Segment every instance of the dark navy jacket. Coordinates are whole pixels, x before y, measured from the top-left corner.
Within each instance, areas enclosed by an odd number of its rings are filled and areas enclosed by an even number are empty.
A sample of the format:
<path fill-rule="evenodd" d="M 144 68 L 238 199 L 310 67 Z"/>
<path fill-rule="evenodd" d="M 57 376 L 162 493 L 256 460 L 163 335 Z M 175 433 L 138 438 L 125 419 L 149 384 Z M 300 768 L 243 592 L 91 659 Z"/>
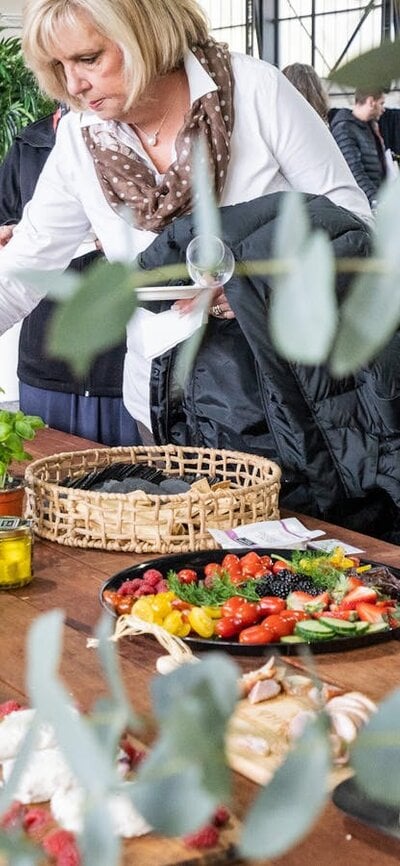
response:
<path fill-rule="evenodd" d="M 386 175 L 386 169 L 384 153 L 384 149 L 380 140 L 375 134 L 371 123 L 362 121 L 356 118 L 350 109 L 339 109 L 334 115 L 331 122 L 331 131 L 347 162 L 354 176 L 357 183 L 366 194 L 371 205 L 376 198 L 378 190 Z"/>
<path fill-rule="evenodd" d="M 325 367 L 312 367 L 286 361 L 276 353 L 269 334 L 268 315 L 270 288 L 264 277 L 233 277 L 226 287 L 226 294 L 237 319 L 223 320 L 210 317 L 200 349 L 182 395 L 176 380 L 176 359 L 178 347 L 155 360 L 152 366 L 152 423 L 156 441 L 241 450 L 265 455 L 277 460 L 283 471 L 282 504 L 319 516 L 332 516 L 338 511 L 345 511 L 380 489 L 387 500 L 400 505 L 400 361 L 399 340 L 393 341 L 378 360 L 368 368 L 343 380 L 333 379 Z M 239 262 L 265 258 L 271 255 L 277 216 L 283 193 L 277 193 L 246 203 L 221 209 L 224 238 Z M 322 196 L 310 196 L 306 197 L 311 225 L 324 228 L 332 240 L 335 256 L 367 256 L 370 246 L 369 232 L 359 219 Z M 186 247 L 193 235 L 191 217 L 182 217 L 166 229 L 141 256 L 140 263 L 145 268 L 185 260 Z M 336 285 L 339 293 L 346 292 L 348 280 L 343 274 Z"/>

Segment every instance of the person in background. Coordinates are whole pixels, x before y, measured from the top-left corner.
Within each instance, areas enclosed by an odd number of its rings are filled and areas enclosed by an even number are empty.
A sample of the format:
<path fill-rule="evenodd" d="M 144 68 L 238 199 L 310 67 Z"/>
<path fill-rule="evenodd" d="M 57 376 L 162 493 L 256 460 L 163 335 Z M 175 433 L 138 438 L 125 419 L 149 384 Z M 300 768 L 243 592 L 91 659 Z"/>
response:
<path fill-rule="evenodd" d="M 378 190 L 386 177 L 386 169 L 385 146 L 379 127 L 378 122 L 384 112 L 385 95 L 382 91 L 367 93 L 358 90 L 355 94 L 353 110 L 344 108 L 335 112 L 331 121 L 331 131 L 347 162 L 358 184 L 367 196 L 371 206 L 375 207 Z"/>
<path fill-rule="evenodd" d="M 23 45 L 26 59 L 45 91 L 74 108 L 61 120 L 55 144 L 16 233 L 0 254 L 0 333 L 32 310 L 39 300 L 25 272 L 33 268 L 43 274 L 43 296 L 54 270 L 62 271 L 91 227 L 109 260 L 159 267 L 172 256 L 184 262 L 188 242 L 193 237 L 192 158 L 199 136 L 205 142 L 222 219 L 222 235 L 240 261 L 258 260 L 271 252 L 281 202 L 291 189 L 305 193 L 316 227 L 323 225 L 337 241 L 337 255 L 367 255 L 371 246 L 367 224 L 373 221 L 367 198 L 357 184 L 326 125 L 280 71 L 268 63 L 234 52 L 211 38 L 204 13 L 193 0 L 26 0 Z M 283 471 L 281 505 L 319 516 L 329 512 L 359 515 L 360 503 L 384 493 L 384 508 L 391 493 L 400 502 L 398 447 L 390 411 L 385 425 L 372 404 L 376 384 L 368 374 L 333 381 L 326 369 L 286 363 L 271 342 L 268 325 L 270 286 L 266 279 L 234 277 L 224 288 L 216 287 L 201 347 L 183 391 L 177 385 L 175 346 L 153 362 L 140 349 L 136 314 L 128 324 L 123 396 L 130 413 L 152 431 L 156 442 L 243 450 L 276 459 Z M 376 375 L 385 397 L 388 387 L 386 375 L 377 365 Z"/>
<path fill-rule="evenodd" d="M 122 399 L 122 378 L 125 343 L 101 355 L 94 363 L 82 381 L 76 381 L 68 365 L 48 355 L 46 349 L 47 327 L 55 306 L 53 302 L 44 299 L 23 322 L 19 342 L 18 368 L 20 408 L 27 414 L 40 415 L 49 426 L 111 446 L 136 444 L 141 442 L 136 423 L 124 406 Z M 37 181 L 54 145 L 57 127 L 65 108 L 60 105 L 55 112 L 23 128 L 17 136 L 0 168 L 0 247 L 6 245 L 11 238 L 16 224 L 21 220 L 24 206 L 33 196 Z M 80 272 L 103 256 L 92 239 L 80 248 L 81 254 L 70 263 L 70 269 Z"/>
<path fill-rule="evenodd" d="M 282 71 L 285 76 L 302 95 L 326 123 L 328 123 L 329 99 L 323 83 L 311 65 L 296 62 L 285 67 Z"/>

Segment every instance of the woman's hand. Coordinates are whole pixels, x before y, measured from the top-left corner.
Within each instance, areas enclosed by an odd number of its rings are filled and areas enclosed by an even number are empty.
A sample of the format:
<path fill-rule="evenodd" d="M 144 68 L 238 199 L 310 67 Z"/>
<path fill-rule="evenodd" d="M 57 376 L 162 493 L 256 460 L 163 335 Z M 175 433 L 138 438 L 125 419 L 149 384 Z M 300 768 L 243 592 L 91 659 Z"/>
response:
<path fill-rule="evenodd" d="M 230 319 L 236 318 L 235 315 L 228 302 L 222 286 L 217 286 L 212 295 L 210 301 L 209 314 L 217 318 Z M 196 298 L 187 298 L 176 301 L 173 307 L 181 312 L 182 315 L 189 313 L 192 309 L 196 301 Z"/>
<path fill-rule="evenodd" d="M 5 247 L 11 238 L 15 227 L 15 225 L 4 225 L 0 227 L 0 247 Z"/>

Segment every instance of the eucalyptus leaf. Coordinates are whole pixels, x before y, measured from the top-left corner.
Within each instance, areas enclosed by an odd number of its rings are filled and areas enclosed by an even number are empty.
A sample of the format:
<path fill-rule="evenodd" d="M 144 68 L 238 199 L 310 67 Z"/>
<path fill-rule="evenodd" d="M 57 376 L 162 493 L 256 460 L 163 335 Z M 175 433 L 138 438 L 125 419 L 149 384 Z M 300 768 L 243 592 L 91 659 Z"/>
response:
<path fill-rule="evenodd" d="M 270 310 L 270 330 L 275 347 L 286 359 L 306 364 L 319 364 L 325 361 L 333 342 L 337 320 L 337 308 L 335 290 L 333 253 L 328 239 L 322 232 L 316 231 L 306 242 L 291 263 L 291 270 L 287 276 L 275 277 Z"/>
<path fill-rule="evenodd" d="M 37 741 L 39 725 L 39 720 L 36 715 L 20 747 L 11 773 L 6 785 L 0 788 L 0 815 L 2 815 L 11 804 L 15 797 L 15 793 L 25 771 L 28 761 Z"/>
<path fill-rule="evenodd" d="M 107 703 L 97 704 L 97 708 L 102 707 L 106 712 L 105 722 L 107 718 L 107 713 L 111 713 L 112 727 L 115 727 L 115 731 L 121 733 L 127 727 L 137 730 L 141 727 L 141 722 L 134 712 L 126 693 L 120 673 L 116 648 L 110 639 L 113 629 L 113 624 L 108 614 L 103 614 L 95 629 L 95 636 L 98 640 L 97 651 L 110 693 Z"/>
<path fill-rule="evenodd" d="M 378 206 L 375 220 L 374 243 L 374 254 L 386 267 L 389 273 L 391 269 L 398 269 L 393 274 L 393 289 L 395 293 L 400 291 L 398 274 L 400 270 L 400 245 L 398 241 L 398 226 L 400 191 L 400 174 L 395 181 L 387 181 L 383 184 L 378 193 Z"/>
<path fill-rule="evenodd" d="M 308 215 L 302 194 L 295 191 L 288 191 L 283 198 L 283 203 L 280 210 L 277 228 L 274 243 L 274 257 L 277 259 L 287 260 L 300 255 L 310 236 L 310 228 Z"/>
<path fill-rule="evenodd" d="M 362 274 L 355 280 L 347 297 L 341 306 L 340 324 L 330 359 L 330 369 L 333 375 L 340 378 L 358 370 L 371 361 L 383 348 L 396 331 L 400 323 L 400 285 L 399 276 L 391 275 L 380 275 Z"/>
<path fill-rule="evenodd" d="M 240 851 L 246 857 L 278 857 L 303 838 L 310 829 L 325 804 L 328 785 L 328 774 L 330 767 L 330 748 L 325 717 L 321 714 L 317 719 L 308 724 L 286 760 L 278 769 L 269 783 L 261 792 L 248 813 L 240 842 Z"/>
<path fill-rule="evenodd" d="M 82 375 L 95 357 L 101 352 L 121 342 L 125 335 L 126 324 L 133 314 L 137 303 L 132 281 L 132 266 L 119 263 L 108 263 L 99 260 L 87 270 L 81 278 L 78 289 L 73 297 L 57 308 L 51 321 L 49 331 L 49 352 L 67 361 L 78 376 Z"/>
<path fill-rule="evenodd" d="M 194 204 L 193 211 L 193 215 L 195 234 L 203 237 L 210 236 L 221 237 L 221 227 L 219 213 L 215 200 L 214 181 L 210 171 L 208 152 L 208 148 L 203 138 L 199 138 L 195 143 L 193 151 L 193 198 Z"/>
<path fill-rule="evenodd" d="M 380 704 L 377 713 L 373 715 L 359 734 L 351 749 L 351 764 L 356 773 L 357 783 L 371 799 L 394 806 L 400 810 L 400 729 L 399 725 L 400 713 L 400 688 L 394 692 Z"/>
<path fill-rule="evenodd" d="M 112 820 L 109 808 L 105 803 L 101 804 L 92 804 L 85 813 L 85 817 L 83 831 L 79 840 L 79 845 L 82 856 L 82 863 L 86 866 L 118 866 L 120 856 L 121 844 L 120 840 L 114 833 Z"/>
<path fill-rule="evenodd" d="M 348 85 L 366 92 L 388 89 L 392 80 L 400 78 L 400 40 L 393 41 L 385 40 L 380 46 L 369 51 L 350 61 L 338 69 L 333 70 L 328 77 L 330 79 L 341 85 Z"/>
<path fill-rule="evenodd" d="M 185 697 L 191 694 L 196 696 L 200 694 L 202 689 L 206 689 L 215 705 L 215 712 L 223 719 L 227 719 L 233 711 L 238 694 L 238 684 L 239 670 L 232 660 L 227 656 L 216 653 L 211 653 L 197 665 L 184 665 L 167 676 L 155 678 L 152 683 L 152 695 L 155 713 L 158 720 L 162 722 L 176 708 L 176 702 L 185 701 Z"/>
<path fill-rule="evenodd" d="M 57 679 L 56 674 L 61 652 L 63 615 L 60 611 L 54 610 L 41 616 L 33 623 L 28 636 L 27 656 L 28 660 L 27 680 L 28 690 L 32 706 L 36 707 L 38 718 L 51 724 L 54 729 L 57 741 L 69 766 L 77 779 L 87 791 L 91 792 L 94 797 L 98 797 L 100 792 L 104 793 L 117 783 L 117 779 L 114 764 L 114 754 L 106 752 L 91 729 L 89 721 L 80 715 L 71 704 L 67 691 Z"/>
<path fill-rule="evenodd" d="M 61 272 L 56 270 L 48 271 L 27 270 L 23 271 L 16 271 L 14 275 L 10 269 L 10 276 L 30 286 L 37 292 L 40 299 L 45 294 L 47 298 L 56 301 L 66 301 L 74 295 L 78 288 L 81 282 L 81 276 L 77 273 L 70 270 Z"/>
<path fill-rule="evenodd" d="M 174 773 L 171 765 L 170 770 L 163 775 L 155 770 L 154 774 L 143 775 L 140 773 L 132 791 L 131 798 L 136 809 L 158 833 L 169 836 L 181 835 L 195 830 L 208 821 L 215 808 L 220 801 L 217 796 L 212 796 L 201 784 L 199 769 L 194 766 L 188 766 Z M 163 767 L 168 766 L 168 758 L 161 762 Z M 162 755 L 158 752 L 158 757 L 162 760 Z"/>
<path fill-rule="evenodd" d="M 43 851 L 29 840 L 24 835 L 16 834 L 4 833 L 0 831 L 0 854 L 6 857 L 5 863 L 9 866 L 34 866 L 38 863 L 43 862 Z"/>

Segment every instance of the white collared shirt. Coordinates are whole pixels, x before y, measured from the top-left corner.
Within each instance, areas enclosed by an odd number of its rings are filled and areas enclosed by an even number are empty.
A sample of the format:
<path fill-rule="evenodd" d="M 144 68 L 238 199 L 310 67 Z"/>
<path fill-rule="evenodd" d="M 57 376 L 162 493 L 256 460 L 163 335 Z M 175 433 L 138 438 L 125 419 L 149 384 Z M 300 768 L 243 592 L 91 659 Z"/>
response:
<path fill-rule="evenodd" d="M 144 158 L 160 180 L 159 175 L 134 132 L 128 125 L 102 120 L 89 111 L 82 114 L 71 112 L 60 121 L 56 142 L 39 179 L 32 201 L 25 208 L 23 217 L 8 245 L 0 250 L 0 334 L 28 314 L 49 289 L 44 276 L 41 291 L 18 279 L 18 271 L 37 270 L 44 272 L 65 269 L 91 228 L 95 232 L 109 261 L 132 261 L 155 237 L 154 233 L 136 229 L 126 222 L 109 205 L 99 184 L 92 159 L 82 137 L 81 127 L 93 123 L 117 130 L 119 136 Z M 231 155 L 225 186 L 220 202 L 222 206 L 251 200 L 269 193 L 293 189 L 307 193 L 324 194 L 335 203 L 353 212 L 367 222 L 371 222 L 371 213 L 366 196 L 356 184 L 348 166 L 327 127 L 300 94 L 274 66 L 245 55 L 231 54 L 234 80 L 234 125 L 231 140 Z M 148 397 L 149 364 L 135 352 L 135 318 L 127 326 L 127 351 L 124 374 L 124 401 L 131 414 L 149 426 Z M 216 88 L 215 83 L 190 51 L 185 60 L 191 102 Z"/>

